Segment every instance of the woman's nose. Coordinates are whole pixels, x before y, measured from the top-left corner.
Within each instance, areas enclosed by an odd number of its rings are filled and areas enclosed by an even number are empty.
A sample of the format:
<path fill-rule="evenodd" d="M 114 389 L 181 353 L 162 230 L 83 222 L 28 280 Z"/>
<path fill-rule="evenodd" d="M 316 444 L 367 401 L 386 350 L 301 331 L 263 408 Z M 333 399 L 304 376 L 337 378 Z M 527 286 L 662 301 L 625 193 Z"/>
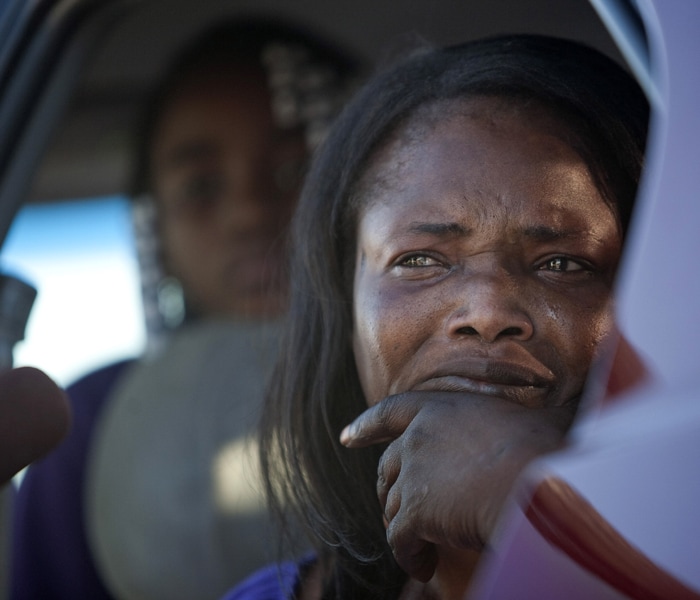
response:
<path fill-rule="evenodd" d="M 450 336 L 472 336 L 484 342 L 491 343 L 501 339 L 510 338 L 524 341 L 532 337 L 534 328 L 526 302 L 525 290 L 508 274 L 501 272 L 464 275 L 464 280 L 459 286 L 458 297 L 455 303 L 455 307 L 447 322 Z"/>

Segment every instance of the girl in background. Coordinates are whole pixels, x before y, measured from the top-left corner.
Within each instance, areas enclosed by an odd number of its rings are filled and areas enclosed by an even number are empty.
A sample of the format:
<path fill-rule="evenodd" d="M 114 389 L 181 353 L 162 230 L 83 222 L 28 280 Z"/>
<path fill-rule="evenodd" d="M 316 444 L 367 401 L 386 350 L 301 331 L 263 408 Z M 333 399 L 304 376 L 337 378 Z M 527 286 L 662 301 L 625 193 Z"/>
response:
<path fill-rule="evenodd" d="M 135 197 L 147 315 L 152 346 L 141 360 L 110 365 L 83 378 L 68 389 L 74 415 L 73 432 L 56 451 L 30 468 L 19 491 L 14 518 L 12 598 L 110 598 L 169 599 L 214 598 L 257 567 L 274 558 L 273 537 L 257 475 L 255 427 L 270 364 L 278 345 L 277 327 L 288 302 L 284 239 L 308 160 L 346 96 L 357 73 L 357 63 L 334 46 L 294 26 L 268 19 L 236 19 L 205 32 L 181 52 L 156 90 L 138 134 L 133 191 Z"/>

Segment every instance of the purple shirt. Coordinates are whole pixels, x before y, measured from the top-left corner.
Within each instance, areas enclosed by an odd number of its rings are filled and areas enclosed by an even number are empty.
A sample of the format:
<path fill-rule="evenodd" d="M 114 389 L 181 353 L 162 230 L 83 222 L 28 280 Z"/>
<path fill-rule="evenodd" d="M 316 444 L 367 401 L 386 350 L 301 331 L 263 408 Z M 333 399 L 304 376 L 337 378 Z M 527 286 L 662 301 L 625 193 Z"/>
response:
<path fill-rule="evenodd" d="M 298 589 L 301 580 L 300 573 L 311 564 L 314 558 L 309 558 L 299 563 L 289 562 L 267 566 L 255 572 L 226 594 L 221 600 L 288 600 L 294 597 Z"/>

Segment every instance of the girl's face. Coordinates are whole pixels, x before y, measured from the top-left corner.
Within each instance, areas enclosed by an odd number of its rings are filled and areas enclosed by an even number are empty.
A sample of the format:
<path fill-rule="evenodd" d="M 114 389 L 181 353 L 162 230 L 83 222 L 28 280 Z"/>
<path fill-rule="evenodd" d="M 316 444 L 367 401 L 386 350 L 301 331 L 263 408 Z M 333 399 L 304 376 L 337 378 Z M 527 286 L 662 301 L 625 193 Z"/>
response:
<path fill-rule="evenodd" d="M 282 310 L 286 301 L 282 239 L 297 199 L 306 150 L 301 132 L 278 129 L 273 120 L 270 97 L 261 69 L 232 66 L 226 74 L 206 72 L 186 84 L 166 109 L 154 138 L 152 157 L 155 193 L 158 204 L 165 265 L 169 273 L 180 279 L 190 307 L 201 315 L 272 317 Z"/>
<path fill-rule="evenodd" d="M 360 183 L 364 207 L 359 216 L 354 288 L 354 353 L 363 390 L 370 407 L 387 396 L 411 390 L 434 390 L 478 393 L 508 399 L 530 407 L 576 404 L 597 347 L 612 327 L 611 288 L 623 241 L 616 216 L 600 195 L 583 160 L 559 134 L 567 132 L 566 124 L 547 116 L 543 109 L 527 108 L 494 97 L 443 102 L 444 113 L 429 126 L 415 117 L 377 153 Z"/>

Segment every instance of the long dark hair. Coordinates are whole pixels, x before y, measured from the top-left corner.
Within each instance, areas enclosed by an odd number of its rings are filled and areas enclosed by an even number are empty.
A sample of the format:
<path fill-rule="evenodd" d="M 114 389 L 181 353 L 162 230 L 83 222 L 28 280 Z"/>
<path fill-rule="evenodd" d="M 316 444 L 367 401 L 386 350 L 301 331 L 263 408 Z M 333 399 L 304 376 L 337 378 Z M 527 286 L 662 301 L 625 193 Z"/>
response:
<path fill-rule="evenodd" d="M 307 527 L 325 567 L 325 596 L 342 598 L 396 598 L 405 580 L 389 549 L 375 491 L 377 462 L 382 449 L 347 450 L 337 442 L 341 429 L 366 408 L 352 353 L 352 290 L 356 221 L 362 198 L 353 192 L 374 151 L 418 108 L 440 100 L 483 95 L 535 101 L 554 113 L 569 129 L 605 200 L 614 208 L 623 231 L 629 221 L 642 166 L 648 118 L 648 104 L 639 86 L 622 68 L 598 52 L 574 42 L 537 36 L 509 36 L 487 39 L 444 49 L 420 52 L 374 78 L 344 111 L 313 163 L 294 223 L 291 263 L 291 307 L 280 358 L 272 380 L 263 419 L 261 435 L 262 463 L 274 508 L 292 507 Z"/>

